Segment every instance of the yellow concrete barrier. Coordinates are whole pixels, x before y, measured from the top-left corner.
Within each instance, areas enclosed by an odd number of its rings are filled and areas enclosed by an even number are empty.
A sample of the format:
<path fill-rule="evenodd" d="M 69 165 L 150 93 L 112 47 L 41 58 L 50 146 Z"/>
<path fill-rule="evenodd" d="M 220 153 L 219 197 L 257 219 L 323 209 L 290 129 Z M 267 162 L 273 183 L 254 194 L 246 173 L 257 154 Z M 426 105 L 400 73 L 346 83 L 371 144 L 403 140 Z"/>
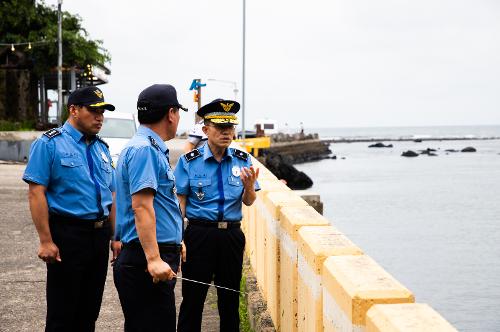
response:
<path fill-rule="evenodd" d="M 393 304 L 389 305 L 379 304 L 373 306 L 368 310 L 366 322 L 366 332 L 457 332 L 457 330 L 450 324 L 438 313 L 427 304 L 417 303 L 411 304 Z"/>
<path fill-rule="evenodd" d="M 265 269 L 265 297 L 267 301 L 268 309 L 276 329 L 280 331 L 280 299 L 279 295 L 280 285 L 280 277 L 279 273 L 280 265 L 280 212 L 283 207 L 305 207 L 309 205 L 300 197 L 292 191 L 283 191 L 279 192 L 269 192 L 264 198 L 264 211 L 263 213 L 265 220 L 264 236 L 266 245 L 264 255 L 264 264 L 257 267 Z"/>
<path fill-rule="evenodd" d="M 256 202 L 252 205 L 253 211 L 249 213 L 255 220 L 248 225 L 249 238 L 253 237 L 253 241 L 250 245 L 253 249 L 248 248 L 251 253 L 250 260 L 255 272 L 259 287 L 261 290 L 265 299 L 267 294 L 267 285 L 265 272 L 266 260 L 266 250 L 267 246 L 266 235 L 266 231 L 268 220 L 271 220 L 270 213 L 264 204 L 265 197 L 272 192 L 291 192 L 290 188 L 280 181 L 276 180 L 260 180 L 259 183 L 262 189 L 257 194 Z"/>
<path fill-rule="evenodd" d="M 413 304 L 414 295 L 398 282 L 362 251 L 304 201 L 298 194 L 292 191 L 255 159 L 254 166 L 260 168 L 259 182 L 262 190 L 257 193 L 257 200 L 252 206 L 243 208 L 242 228 L 247 240 L 245 249 L 257 278 L 257 283 L 267 304 L 268 310 L 277 331 L 330 331 L 383 332 L 457 331 L 428 305 Z"/>
<path fill-rule="evenodd" d="M 323 311 L 322 282 L 321 278 L 324 262 L 329 256 L 348 255 L 359 255 L 363 254 L 362 250 L 354 244 L 342 233 L 332 226 L 304 226 L 298 232 L 298 256 L 297 263 L 298 273 L 297 288 L 298 304 L 297 309 L 298 331 L 305 332 L 318 332 L 323 331 Z"/>
<path fill-rule="evenodd" d="M 364 254 L 356 256 L 333 256 L 325 260 L 322 276 L 323 284 L 323 319 L 324 331 L 341 332 L 364 331 L 366 322 L 366 313 L 373 304 L 410 303 L 414 302 L 414 295 L 390 275 L 372 259 Z"/>
<path fill-rule="evenodd" d="M 330 222 L 310 206 L 301 206 L 299 207 L 285 207 L 281 208 L 279 220 L 280 220 L 280 268 L 279 272 L 280 288 L 279 292 L 280 300 L 280 327 L 282 331 L 297 331 L 297 305 L 298 301 L 297 292 L 297 283 L 298 271 L 297 267 L 298 251 L 298 235 L 299 229 L 304 226 L 328 226 Z"/>

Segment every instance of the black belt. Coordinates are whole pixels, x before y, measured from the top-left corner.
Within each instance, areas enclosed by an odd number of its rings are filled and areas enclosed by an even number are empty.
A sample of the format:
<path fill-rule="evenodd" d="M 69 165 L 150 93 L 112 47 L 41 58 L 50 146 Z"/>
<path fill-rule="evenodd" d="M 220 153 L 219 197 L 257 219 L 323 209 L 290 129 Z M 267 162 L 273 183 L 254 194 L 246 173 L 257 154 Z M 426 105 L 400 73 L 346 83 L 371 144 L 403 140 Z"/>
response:
<path fill-rule="evenodd" d="M 76 218 L 54 214 L 50 214 L 49 218 L 51 221 L 60 222 L 70 223 L 85 227 L 93 228 L 98 229 L 103 228 L 109 225 L 109 220 L 108 216 L 104 216 L 100 218 L 94 219 L 84 219 Z"/>
<path fill-rule="evenodd" d="M 181 246 L 180 244 L 170 243 L 158 243 L 158 245 L 160 252 L 171 252 L 180 253 L 181 251 Z M 121 244 L 123 248 L 132 249 L 138 249 L 143 250 L 142 247 L 141 243 L 138 241 L 134 241 L 130 242 Z"/>
<path fill-rule="evenodd" d="M 193 219 L 189 219 L 187 224 L 206 227 L 215 227 L 220 229 L 224 229 L 239 228 L 241 224 L 240 221 L 212 221 Z"/>

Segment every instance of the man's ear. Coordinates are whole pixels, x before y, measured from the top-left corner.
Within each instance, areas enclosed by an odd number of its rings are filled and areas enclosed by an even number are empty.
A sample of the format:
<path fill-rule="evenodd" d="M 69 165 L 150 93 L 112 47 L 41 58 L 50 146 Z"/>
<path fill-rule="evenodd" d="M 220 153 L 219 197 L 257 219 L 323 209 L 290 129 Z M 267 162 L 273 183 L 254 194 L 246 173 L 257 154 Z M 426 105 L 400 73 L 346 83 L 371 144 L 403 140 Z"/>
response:
<path fill-rule="evenodd" d="M 209 128 L 208 130 L 208 126 L 204 125 L 203 124 L 202 131 L 203 131 L 205 135 L 207 135 Z"/>
<path fill-rule="evenodd" d="M 68 112 L 70 116 L 77 117 L 78 113 L 78 108 L 74 105 L 70 105 L 69 108 Z"/>
<path fill-rule="evenodd" d="M 168 111 L 166 117 L 167 115 L 167 118 L 169 122 L 174 122 L 174 116 L 176 111 L 175 110 L 172 106 Z"/>

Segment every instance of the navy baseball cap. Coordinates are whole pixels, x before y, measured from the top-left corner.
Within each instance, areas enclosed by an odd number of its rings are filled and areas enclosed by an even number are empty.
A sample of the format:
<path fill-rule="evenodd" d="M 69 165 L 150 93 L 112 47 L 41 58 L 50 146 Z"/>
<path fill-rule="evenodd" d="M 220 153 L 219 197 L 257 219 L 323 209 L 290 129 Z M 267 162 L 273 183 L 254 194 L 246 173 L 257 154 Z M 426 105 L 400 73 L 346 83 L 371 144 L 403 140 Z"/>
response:
<path fill-rule="evenodd" d="M 238 119 L 235 114 L 239 111 L 241 105 L 237 102 L 232 100 L 216 99 L 211 102 L 207 104 L 202 107 L 197 111 L 197 115 L 201 117 L 206 120 L 218 125 L 236 125 L 239 123 Z"/>
<path fill-rule="evenodd" d="M 183 107 L 177 100 L 177 94 L 175 89 L 172 85 L 166 84 L 155 84 L 143 90 L 139 95 L 137 102 L 137 110 L 141 112 L 146 111 L 159 110 L 163 108 L 170 107 L 176 107 L 183 110 L 187 112 L 189 110 Z"/>
<path fill-rule="evenodd" d="M 80 88 L 72 92 L 68 98 L 68 106 L 75 105 L 91 107 L 96 108 L 102 108 L 111 111 L 115 111 L 115 106 L 104 101 L 104 97 L 102 91 L 98 87 L 94 86 L 88 86 L 86 87 Z"/>

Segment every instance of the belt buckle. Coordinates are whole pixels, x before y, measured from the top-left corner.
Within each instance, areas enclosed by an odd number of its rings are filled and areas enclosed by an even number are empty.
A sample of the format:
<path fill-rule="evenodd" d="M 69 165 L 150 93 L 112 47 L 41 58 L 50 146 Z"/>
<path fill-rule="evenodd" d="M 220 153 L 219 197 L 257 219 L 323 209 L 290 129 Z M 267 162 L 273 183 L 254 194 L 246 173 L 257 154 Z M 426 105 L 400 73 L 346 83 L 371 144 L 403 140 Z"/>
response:
<path fill-rule="evenodd" d="M 218 229 L 227 229 L 228 227 L 228 222 L 218 222 Z"/>
<path fill-rule="evenodd" d="M 96 229 L 103 228 L 104 222 L 104 220 L 100 220 L 102 221 L 98 221 L 94 222 L 94 228 Z"/>

